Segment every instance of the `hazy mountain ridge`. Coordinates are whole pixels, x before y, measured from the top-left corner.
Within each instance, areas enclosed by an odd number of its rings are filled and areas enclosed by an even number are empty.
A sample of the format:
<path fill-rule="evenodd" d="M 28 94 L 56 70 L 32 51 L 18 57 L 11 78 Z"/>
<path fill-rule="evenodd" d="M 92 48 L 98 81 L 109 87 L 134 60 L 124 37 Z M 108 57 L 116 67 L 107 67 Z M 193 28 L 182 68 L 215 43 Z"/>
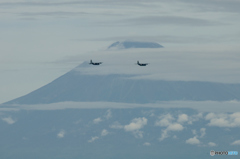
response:
<path fill-rule="evenodd" d="M 240 100 L 240 84 L 228 84 L 208 82 L 188 81 L 173 81 L 137 79 L 128 79 L 134 75 L 122 75 L 118 74 L 100 75 L 91 75 L 83 74 L 75 69 L 67 73 L 48 84 L 26 95 L 3 104 L 44 104 L 62 102 L 66 101 L 83 102 L 103 101 L 110 102 L 133 103 L 153 103 L 159 101 L 172 101 L 181 100 L 204 101 L 210 100 L 217 101 Z M 86 67 L 86 63 L 83 63 L 76 68 Z"/>
<path fill-rule="evenodd" d="M 131 41 L 124 41 L 120 42 L 118 41 L 114 43 L 109 46 L 108 49 L 115 48 L 122 49 L 137 48 L 163 48 L 163 46 L 155 42 L 147 42 Z"/>

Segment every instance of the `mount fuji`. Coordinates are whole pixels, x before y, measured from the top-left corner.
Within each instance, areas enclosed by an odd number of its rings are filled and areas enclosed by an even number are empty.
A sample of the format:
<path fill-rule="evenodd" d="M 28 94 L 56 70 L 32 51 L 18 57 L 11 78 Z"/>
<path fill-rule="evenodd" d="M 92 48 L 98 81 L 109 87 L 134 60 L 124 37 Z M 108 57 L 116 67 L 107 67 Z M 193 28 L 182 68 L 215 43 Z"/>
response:
<path fill-rule="evenodd" d="M 28 94 L 3 104 L 45 104 L 69 101 L 80 102 L 94 102 L 98 101 L 128 103 L 154 103 L 160 101 L 219 101 L 240 100 L 240 84 L 229 84 L 209 82 L 193 81 L 173 81 L 157 80 L 137 79 L 131 78 L 137 75 L 112 74 L 102 75 L 91 75 L 82 73 L 79 69 L 89 67 L 96 67 L 94 66 L 90 66 L 86 61 L 75 68 L 48 84 Z"/>

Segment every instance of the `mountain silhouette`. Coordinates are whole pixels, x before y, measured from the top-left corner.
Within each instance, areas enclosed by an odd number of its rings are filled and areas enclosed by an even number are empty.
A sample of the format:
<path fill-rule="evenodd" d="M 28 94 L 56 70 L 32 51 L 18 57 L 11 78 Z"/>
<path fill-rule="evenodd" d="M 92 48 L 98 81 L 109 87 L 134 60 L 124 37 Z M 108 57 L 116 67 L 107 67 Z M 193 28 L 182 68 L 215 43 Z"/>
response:
<path fill-rule="evenodd" d="M 137 48 L 163 48 L 163 46 L 155 42 L 147 42 L 131 41 L 126 41 L 120 42 L 118 41 L 114 43 L 109 46 L 108 49 L 115 48 L 122 49 Z"/>
<path fill-rule="evenodd" d="M 78 70 L 79 68 L 88 67 L 92 67 L 86 62 L 85 62 L 74 69 L 65 74 L 48 84 L 26 95 L 5 103 L 3 104 L 44 104 L 68 101 L 81 102 L 88 102 L 103 101 L 110 102 L 133 103 L 152 103 L 160 101 L 175 101 L 179 100 L 202 101 L 212 100 L 213 101 L 217 101 L 240 100 L 240 84 L 229 84 L 209 82 L 191 81 L 169 81 L 159 80 L 137 79 L 130 79 L 130 77 L 134 77 L 134 75 L 113 74 L 103 75 L 94 75 L 84 74 Z"/>

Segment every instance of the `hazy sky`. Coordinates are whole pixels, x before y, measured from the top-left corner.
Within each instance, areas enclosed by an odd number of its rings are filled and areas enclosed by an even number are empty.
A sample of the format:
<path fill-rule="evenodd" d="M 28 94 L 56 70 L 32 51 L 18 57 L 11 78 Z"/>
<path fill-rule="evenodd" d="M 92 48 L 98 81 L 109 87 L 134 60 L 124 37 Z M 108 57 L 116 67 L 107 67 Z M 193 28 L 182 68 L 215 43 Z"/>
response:
<path fill-rule="evenodd" d="M 100 60 L 105 63 L 100 68 L 83 70 L 89 73 L 131 73 L 142 74 L 141 78 L 176 80 L 190 80 L 211 81 L 233 83 L 239 83 L 240 79 L 240 48 L 239 44 L 240 40 L 240 0 L 200 0 L 122 0 L 53 0 L 49 1 L 45 0 L 0 0 L 0 40 L 1 44 L 0 51 L 0 103 L 4 102 L 23 95 L 40 87 L 48 83 L 76 66 L 82 62 L 92 59 L 96 61 Z M 123 50 L 118 51 L 114 50 L 105 50 L 112 42 L 127 40 L 152 41 L 157 42 L 165 47 L 161 49 L 145 49 L 141 50 L 137 49 Z M 150 63 L 150 65 L 142 70 L 134 65 L 137 60 Z"/>

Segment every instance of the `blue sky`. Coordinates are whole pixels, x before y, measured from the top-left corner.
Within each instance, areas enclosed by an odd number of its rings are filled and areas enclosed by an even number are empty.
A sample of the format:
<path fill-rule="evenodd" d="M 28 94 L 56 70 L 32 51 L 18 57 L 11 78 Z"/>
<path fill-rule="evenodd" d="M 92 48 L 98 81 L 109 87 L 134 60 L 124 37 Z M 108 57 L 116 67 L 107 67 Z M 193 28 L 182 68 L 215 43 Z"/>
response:
<path fill-rule="evenodd" d="M 237 0 L 205 0 L 199 1 L 177 0 L 144 0 L 140 1 L 134 0 L 111 1 L 107 0 L 82 0 L 68 1 L 64 0 L 58 1 L 52 0 L 51 2 L 44 0 L 26 1 L 28 0 L 2 0 L 0 3 L 0 40 L 1 44 L 0 51 L 0 71 L 1 73 L 0 84 L 1 103 L 23 95 L 40 87 L 48 83 L 76 66 L 80 63 L 91 59 L 104 61 L 103 70 L 84 70 L 89 73 L 127 73 L 129 74 L 143 72 L 141 78 L 175 80 L 193 80 L 236 83 L 240 80 L 239 71 L 240 66 L 239 62 L 240 20 L 240 2 Z M 128 40 L 152 41 L 157 42 L 164 46 L 164 49 L 142 50 L 135 49 L 127 50 L 105 50 L 112 42 Z M 150 62 L 150 66 L 143 71 L 136 67 L 129 69 L 136 60 Z"/>

